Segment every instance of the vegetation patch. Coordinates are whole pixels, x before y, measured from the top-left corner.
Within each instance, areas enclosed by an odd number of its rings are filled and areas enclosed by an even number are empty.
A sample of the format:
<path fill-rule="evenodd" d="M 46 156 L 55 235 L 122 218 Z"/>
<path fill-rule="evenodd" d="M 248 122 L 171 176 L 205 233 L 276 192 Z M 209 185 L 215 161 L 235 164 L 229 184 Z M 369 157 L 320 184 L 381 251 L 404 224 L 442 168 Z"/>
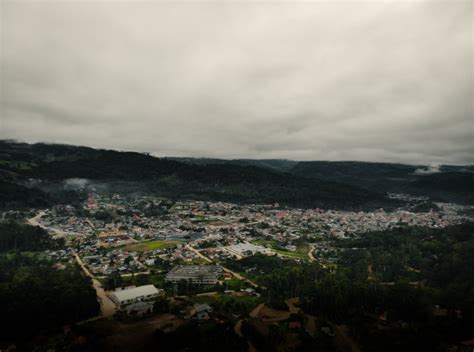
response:
<path fill-rule="evenodd" d="M 298 245 L 296 251 L 290 251 L 283 249 L 280 243 L 274 240 L 258 239 L 251 242 L 254 244 L 259 245 L 270 248 L 276 253 L 285 256 L 298 259 L 303 259 L 301 260 L 307 259 L 308 245 L 306 244 L 302 244 Z"/>
<path fill-rule="evenodd" d="M 289 251 L 277 249 L 273 249 L 274 252 L 281 255 L 294 258 L 305 260 L 303 259 L 307 259 L 307 257 L 306 253 L 296 252 Z"/>
<path fill-rule="evenodd" d="M 152 240 L 154 241 L 149 241 L 137 243 L 135 244 L 127 245 L 123 248 L 124 250 L 140 252 L 161 249 L 173 248 L 177 246 L 178 244 L 182 243 L 181 241 L 171 240 Z"/>

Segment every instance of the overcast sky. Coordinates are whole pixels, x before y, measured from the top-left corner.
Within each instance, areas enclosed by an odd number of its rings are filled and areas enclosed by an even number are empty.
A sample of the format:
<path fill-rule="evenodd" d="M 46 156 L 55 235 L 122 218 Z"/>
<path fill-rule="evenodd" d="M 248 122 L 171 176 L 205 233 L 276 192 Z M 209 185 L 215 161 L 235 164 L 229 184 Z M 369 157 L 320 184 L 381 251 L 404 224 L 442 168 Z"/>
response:
<path fill-rule="evenodd" d="M 300 160 L 358 160 L 421 163 L 474 163 L 473 52 L 473 1 L 396 1 L 259 2 L 223 2 L 91 1 L 1 1 L 1 97 L 0 138 L 12 138 L 30 142 L 42 141 L 151 152 L 157 155 L 232 158 L 286 158 Z"/>

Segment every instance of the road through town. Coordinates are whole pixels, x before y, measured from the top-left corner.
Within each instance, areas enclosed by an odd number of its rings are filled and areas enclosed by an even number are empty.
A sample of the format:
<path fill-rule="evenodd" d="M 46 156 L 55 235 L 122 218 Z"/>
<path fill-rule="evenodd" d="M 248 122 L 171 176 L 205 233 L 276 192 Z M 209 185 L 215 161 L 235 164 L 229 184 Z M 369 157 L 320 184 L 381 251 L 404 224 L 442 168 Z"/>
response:
<path fill-rule="evenodd" d="M 256 288 L 259 287 L 256 283 L 231 270 L 227 268 L 223 267 L 223 271 L 227 272 L 235 277 L 240 280 L 244 281 L 248 283 L 252 286 Z M 188 244 L 188 245 L 185 246 L 186 248 L 194 253 L 204 260 L 210 263 L 214 263 L 214 261 L 200 253 L 200 251 L 193 247 Z"/>
<path fill-rule="evenodd" d="M 88 276 L 92 279 L 93 287 L 95 289 L 101 308 L 101 317 L 106 318 L 113 316 L 116 312 L 116 307 L 114 303 L 110 299 L 98 280 L 92 275 L 76 252 L 74 255 L 76 261 L 83 271 Z"/>

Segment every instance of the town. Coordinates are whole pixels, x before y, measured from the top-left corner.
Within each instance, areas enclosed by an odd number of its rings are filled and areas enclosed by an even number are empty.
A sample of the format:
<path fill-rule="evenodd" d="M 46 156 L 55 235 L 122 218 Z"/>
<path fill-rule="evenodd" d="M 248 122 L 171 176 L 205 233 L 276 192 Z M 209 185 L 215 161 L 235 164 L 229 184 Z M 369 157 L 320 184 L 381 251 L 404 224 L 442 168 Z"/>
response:
<path fill-rule="evenodd" d="M 372 212 L 355 212 L 314 209 L 285 209 L 278 204 L 268 205 L 241 205 L 221 202 L 177 201 L 151 197 L 123 197 L 117 194 L 108 196 L 91 192 L 81 208 L 59 205 L 38 212 L 28 219 L 29 224 L 43 227 L 55 238 L 62 238 L 65 242 L 65 249 L 45 252 L 51 258 L 60 262 L 77 262 L 94 281 L 103 309 L 107 300 L 111 300 L 117 308 L 125 307 L 112 291 L 106 293 L 101 288 L 123 290 L 119 285 L 106 286 L 111 277 L 120 277 L 123 287 L 127 286 L 127 278 L 136 277 L 148 278 L 143 283 L 155 284 L 159 293 L 177 294 L 176 287 L 182 280 L 200 285 L 199 292 L 213 291 L 216 284 L 240 282 L 236 287 L 243 292 L 252 293 L 257 285 L 243 273 L 234 272 L 225 266 L 229 262 L 258 254 L 277 257 L 298 262 L 317 261 L 325 267 L 337 264 L 339 250 L 333 246 L 336 240 L 361 236 L 367 232 L 385 230 L 402 226 L 419 226 L 440 228 L 461 223 L 471 219 L 468 215 L 460 215 L 460 205 L 437 203 L 439 210 L 422 213 L 414 213 L 403 209 L 393 212 L 386 212 L 382 209 Z M 1 214 L 5 219 L 16 214 L 12 211 Z M 127 295 L 127 303 L 133 303 L 139 300 Z M 139 289 L 134 296 L 142 297 Z"/>
<path fill-rule="evenodd" d="M 425 212 L 410 211 L 428 199 L 400 194 L 389 194 L 391 198 L 405 200 L 405 206 L 393 211 L 377 210 L 369 212 L 288 208 L 275 203 L 266 205 L 195 201 L 178 201 L 150 196 L 125 196 L 118 194 L 108 195 L 90 190 L 84 202 L 77 205 L 60 205 L 23 212 L 11 210 L 0 213 L 1 222 L 19 221 L 43 230 L 51 240 L 62 244 L 57 248 L 44 249 L 41 254 L 60 271 L 77 270 L 90 279 L 91 290 L 95 293 L 99 306 L 98 315 L 79 322 L 79 326 L 105 321 L 117 330 L 123 320 L 128 322 L 127 329 L 146 323 L 169 336 L 189 325 L 230 324 L 234 336 L 249 344 L 249 350 L 253 350 L 255 341 L 249 338 L 248 329 L 262 329 L 259 334 L 267 335 L 276 324 L 292 331 L 303 331 L 298 340 L 307 336 L 320 343 L 335 337 L 347 345 L 354 344 L 353 339 L 338 326 L 308 313 L 303 314 L 298 292 L 284 291 L 280 294 L 274 291 L 279 278 L 271 275 L 278 267 L 288 274 L 298 266 L 312 275 L 322 269 L 331 274 L 348 267 L 343 257 L 356 259 L 359 248 L 351 248 L 347 243 L 394 230 L 415 228 L 436 231 L 473 221 L 473 207 L 448 203 L 434 203 L 435 208 Z M 362 270 L 368 283 L 377 281 L 381 286 L 394 285 L 393 279 L 384 272 L 374 274 L 374 265 L 368 262 Z M 414 287 L 423 286 L 418 269 L 406 265 L 406 274 L 413 279 L 408 283 Z M 434 316 L 448 316 L 449 310 L 438 306 L 432 306 Z M 303 278 L 295 278 L 296 287 L 306 285 Z M 289 338 L 291 334 L 281 333 Z"/>

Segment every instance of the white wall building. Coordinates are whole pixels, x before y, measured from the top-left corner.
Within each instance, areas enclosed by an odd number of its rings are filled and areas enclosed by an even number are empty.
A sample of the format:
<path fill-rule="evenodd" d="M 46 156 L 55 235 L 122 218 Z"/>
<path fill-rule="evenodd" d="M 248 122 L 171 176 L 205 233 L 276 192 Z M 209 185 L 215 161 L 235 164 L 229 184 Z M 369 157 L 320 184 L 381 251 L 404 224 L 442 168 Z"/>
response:
<path fill-rule="evenodd" d="M 261 253 L 267 255 L 273 254 L 273 252 L 268 248 L 259 245 L 255 245 L 251 243 L 246 242 L 244 243 L 240 243 L 238 244 L 225 247 L 226 250 L 232 255 L 239 257 L 244 257 L 248 255 L 248 254 L 253 255 L 257 253 Z"/>
<path fill-rule="evenodd" d="M 158 290 L 155 286 L 151 285 L 143 285 L 145 286 L 140 286 L 122 290 L 113 292 L 109 296 L 114 303 L 120 307 L 129 304 L 146 300 L 151 299 L 156 297 L 160 294 L 160 290 Z"/>

